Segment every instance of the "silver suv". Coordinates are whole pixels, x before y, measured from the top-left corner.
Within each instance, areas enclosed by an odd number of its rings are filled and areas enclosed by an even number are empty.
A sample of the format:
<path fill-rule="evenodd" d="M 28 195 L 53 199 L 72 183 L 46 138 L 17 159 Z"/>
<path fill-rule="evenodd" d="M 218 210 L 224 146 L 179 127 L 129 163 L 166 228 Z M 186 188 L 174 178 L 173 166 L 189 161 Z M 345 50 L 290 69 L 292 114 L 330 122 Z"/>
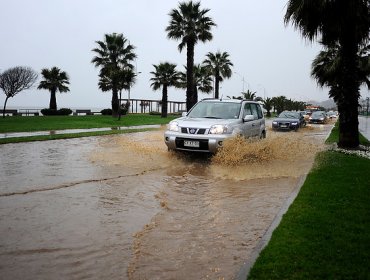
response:
<path fill-rule="evenodd" d="M 266 138 L 265 120 L 261 106 L 258 102 L 234 99 L 204 99 L 196 104 L 188 113 L 183 113 L 183 116 L 172 121 L 168 125 L 164 135 L 165 142 L 169 150 L 179 150 L 215 153 L 219 147 L 221 147 L 225 139 L 238 135 L 242 135 L 246 137 L 253 137 Z"/>

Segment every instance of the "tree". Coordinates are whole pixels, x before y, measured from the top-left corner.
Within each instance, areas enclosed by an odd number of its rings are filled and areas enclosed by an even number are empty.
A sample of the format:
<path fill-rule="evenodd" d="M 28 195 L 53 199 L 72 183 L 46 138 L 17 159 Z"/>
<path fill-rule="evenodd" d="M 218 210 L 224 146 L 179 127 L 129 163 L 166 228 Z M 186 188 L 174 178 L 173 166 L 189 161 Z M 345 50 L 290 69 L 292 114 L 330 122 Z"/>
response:
<path fill-rule="evenodd" d="M 222 53 L 219 51 L 215 53 L 215 54 L 210 52 L 206 55 L 207 57 L 208 58 L 203 61 L 203 65 L 207 67 L 214 77 L 215 85 L 215 96 L 214 96 L 217 100 L 219 97 L 219 83 L 223 81 L 223 79 L 228 78 L 230 78 L 232 74 L 231 68 L 233 65 L 229 59 L 229 55 L 226 51 Z"/>
<path fill-rule="evenodd" d="M 365 45 L 369 40 L 370 20 L 368 0 L 353 0 L 349 1 L 337 0 L 328 1 L 322 0 L 288 0 L 287 9 L 284 20 L 286 24 L 291 21 L 295 27 L 301 31 L 302 36 L 313 42 L 318 36 L 320 41 L 324 46 L 332 46 L 336 44 L 339 46 L 340 66 L 340 70 L 338 74 L 337 100 L 338 110 L 340 114 L 339 119 L 339 139 L 338 146 L 344 148 L 356 148 L 359 144 L 358 117 L 358 105 L 360 80 L 359 75 L 358 53 L 360 45 Z"/>
<path fill-rule="evenodd" d="M 91 50 L 97 54 L 91 61 L 96 67 L 100 67 L 99 79 L 100 77 L 99 88 L 103 91 L 112 91 L 112 116 L 117 116 L 119 112 L 119 106 L 118 93 L 120 88 L 121 70 L 133 70 L 134 66 L 130 63 L 138 56 L 133 52 L 135 47 L 129 43 L 129 41 L 121 34 L 111 33 L 113 34 L 105 34 L 104 41 L 96 41 L 98 47 Z"/>
<path fill-rule="evenodd" d="M 50 98 L 49 109 L 56 110 L 57 110 L 56 93 L 58 91 L 61 93 L 70 91 L 67 85 L 69 85 L 69 78 L 67 73 L 56 67 L 52 67 L 50 70 L 46 68 L 42 69 L 41 72 L 43 79 L 38 85 L 38 89 L 44 89 L 49 90 L 51 95 Z"/>
<path fill-rule="evenodd" d="M 339 77 L 340 78 L 341 65 L 340 48 L 337 43 L 336 45 L 325 47 L 317 56 L 312 63 L 311 72 L 311 76 L 316 79 L 317 83 L 322 87 L 326 86 L 330 88 L 329 92 L 329 96 L 334 99 L 336 103 L 340 102 L 341 98 L 346 93 L 341 92 Z M 370 53 L 369 55 L 370 46 L 360 48 L 358 55 L 358 77 L 361 84 L 366 84 L 370 90 L 370 82 L 369 78 L 370 72 Z"/>
<path fill-rule="evenodd" d="M 180 53 L 186 45 L 187 53 L 187 79 L 186 102 L 187 110 L 190 110 L 192 106 L 196 103 L 197 97 L 194 91 L 194 77 L 193 73 L 194 59 L 194 48 L 198 41 L 204 42 L 212 40 L 213 36 L 212 37 L 211 28 L 216 25 L 211 18 L 205 15 L 209 12 L 209 9 L 200 9 L 200 2 L 188 1 L 190 2 L 180 2 L 178 8 L 179 9 L 174 9 L 169 13 L 170 17 L 170 22 L 166 29 L 168 39 L 181 40 L 178 46 Z"/>
<path fill-rule="evenodd" d="M 262 101 L 262 98 L 258 97 L 256 97 L 256 92 L 252 92 L 252 91 L 248 89 L 246 92 L 241 92 L 241 96 L 232 96 L 232 99 L 238 99 L 242 100 L 243 99 L 255 101 Z M 229 98 L 231 97 L 229 96 L 228 96 Z"/>
<path fill-rule="evenodd" d="M 165 62 L 166 63 L 161 63 L 157 65 L 153 65 L 156 71 L 149 72 L 154 76 L 150 79 L 151 83 L 152 81 L 151 86 L 154 90 L 159 90 L 162 86 L 162 108 L 161 117 L 166 119 L 167 115 L 168 92 L 168 87 L 173 86 L 177 86 L 179 79 L 179 74 L 176 70 L 176 64 Z"/>
<path fill-rule="evenodd" d="M 279 114 L 283 111 L 286 110 L 287 102 L 287 98 L 284 96 L 280 96 L 276 97 L 273 97 L 271 101 L 272 101 L 274 107 L 274 111 L 275 109 L 278 115 Z"/>
<path fill-rule="evenodd" d="M 211 73 L 207 67 L 199 64 L 195 64 L 193 68 L 193 79 L 194 81 L 193 86 L 193 90 L 195 93 L 196 98 L 194 103 L 198 102 L 198 92 L 200 91 L 204 93 L 209 93 L 213 90 Z M 178 86 L 180 88 L 186 88 L 187 84 L 187 71 L 183 72 L 180 72 L 180 82 Z"/>
<path fill-rule="evenodd" d="M 126 90 L 129 92 L 132 85 L 135 83 L 136 79 L 136 73 L 134 73 L 133 69 L 129 68 L 125 69 L 119 69 L 116 74 L 117 78 L 117 89 L 119 92 L 119 100 L 121 100 L 122 90 Z M 110 75 L 104 75 L 104 73 L 102 73 L 98 76 L 100 77 L 98 84 L 99 88 L 103 91 L 108 91 L 112 90 L 112 80 Z M 118 111 L 118 120 L 122 119 L 121 118 L 122 108 L 122 104 L 121 107 Z M 128 102 L 124 105 L 128 112 L 130 104 L 130 100 L 128 100 Z"/>
<path fill-rule="evenodd" d="M 122 100 L 121 96 L 122 90 L 127 90 L 128 92 L 128 99 L 127 103 L 123 106 L 120 103 L 119 118 L 118 117 L 119 121 L 121 117 L 122 107 L 127 110 L 128 113 L 130 105 L 130 98 L 129 100 L 130 95 L 130 91 L 133 84 L 135 83 L 137 74 L 133 71 L 134 70 L 129 68 L 127 69 L 121 69 L 120 72 L 120 77 L 118 85 L 119 95 L 119 99 Z"/>
<path fill-rule="evenodd" d="M 9 98 L 13 97 L 20 92 L 27 89 L 31 88 L 37 79 L 38 75 L 34 70 L 29 67 L 18 66 L 9 69 L 0 74 L 0 87 L 3 91 L 6 96 L 3 109 L 3 118 L 5 118 L 5 111 L 7 102 Z"/>
<path fill-rule="evenodd" d="M 271 117 L 271 112 L 273 104 L 272 99 L 268 97 L 262 101 L 265 109 L 266 111 L 266 113 L 267 117 Z"/>

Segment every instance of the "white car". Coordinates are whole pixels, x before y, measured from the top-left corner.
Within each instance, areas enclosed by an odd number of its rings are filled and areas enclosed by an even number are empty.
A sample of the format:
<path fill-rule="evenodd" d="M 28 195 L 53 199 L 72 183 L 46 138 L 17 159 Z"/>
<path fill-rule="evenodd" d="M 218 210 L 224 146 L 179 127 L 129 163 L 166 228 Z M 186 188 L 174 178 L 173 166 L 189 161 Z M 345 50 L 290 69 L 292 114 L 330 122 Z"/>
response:
<path fill-rule="evenodd" d="M 164 137 L 165 142 L 169 150 L 177 150 L 215 153 L 218 148 L 222 146 L 225 139 L 238 135 L 242 135 L 247 138 L 254 137 L 265 138 L 266 134 L 265 121 L 261 105 L 257 102 L 245 100 L 231 99 L 204 99 L 196 104 L 188 113 L 183 113 L 182 117 L 174 120 L 169 123 L 165 132 Z"/>

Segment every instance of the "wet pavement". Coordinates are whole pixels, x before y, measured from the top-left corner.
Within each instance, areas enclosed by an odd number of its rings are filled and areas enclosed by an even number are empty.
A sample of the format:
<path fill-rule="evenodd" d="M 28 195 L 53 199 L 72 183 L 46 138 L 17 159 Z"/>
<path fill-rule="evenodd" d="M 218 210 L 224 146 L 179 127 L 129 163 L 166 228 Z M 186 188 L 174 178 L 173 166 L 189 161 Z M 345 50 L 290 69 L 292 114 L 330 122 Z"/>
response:
<path fill-rule="evenodd" d="M 367 138 L 370 142 L 370 117 L 367 117 L 359 116 L 359 130 L 363 136 Z"/>
<path fill-rule="evenodd" d="M 318 125 L 308 127 L 298 132 L 275 133 L 269 130 L 267 139 L 251 143 L 230 143 L 230 152 L 211 157 L 168 152 L 163 142 L 163 131 L 14 144 L 0 145 L 0 279 L 234 279 L 251 256 L 279 211 L 311 168 L 316 152 L 324 148 L 323 143 L 333 125 Z"/>

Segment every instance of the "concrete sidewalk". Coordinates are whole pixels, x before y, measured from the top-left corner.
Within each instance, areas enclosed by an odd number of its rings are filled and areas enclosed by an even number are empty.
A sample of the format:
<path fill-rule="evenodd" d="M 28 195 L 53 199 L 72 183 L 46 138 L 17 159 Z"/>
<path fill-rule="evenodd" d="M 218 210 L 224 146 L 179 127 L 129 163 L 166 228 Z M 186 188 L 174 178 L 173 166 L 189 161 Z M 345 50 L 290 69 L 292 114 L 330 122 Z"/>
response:
<path fill-rule="evenodd" d="M 359 129 L 360 133 L 370 141 L 370 117 L 367 117 L 359 116 Z"/>

